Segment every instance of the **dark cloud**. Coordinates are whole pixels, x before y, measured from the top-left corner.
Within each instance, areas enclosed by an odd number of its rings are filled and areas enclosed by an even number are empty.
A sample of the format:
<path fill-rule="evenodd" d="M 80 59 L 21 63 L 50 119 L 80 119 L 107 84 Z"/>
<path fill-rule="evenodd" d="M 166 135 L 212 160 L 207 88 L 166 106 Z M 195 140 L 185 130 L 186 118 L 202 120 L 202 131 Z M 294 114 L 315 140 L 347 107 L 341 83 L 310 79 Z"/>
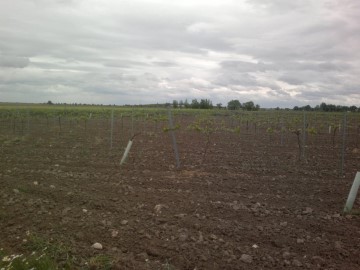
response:
<path fill-rule="evenodd" d="M 270 96 L 281 98 L 281 99 L 285 98 L 289 98 L 292 96 L 288 93 L 290 92 L 285 91 L 282 89 L 275 89 L 277 90 L 272 89 L 267 92 Z"/>
<path fill-rule="evenodd" d="M 238 85 L 241 86 L 257 86 L 258 84 L 256 77 L 254 75 L 247 73 L 238 72 L 234 71 L 236 72 L 231 72 L 219 73 L 216 77 L 214 81 L 214 84 L 220 86 L 228 86 L 233 87 Z"/>
<path fill-rule="evenodd" d="M 220 63 L 221 67 L 226 70 L 232 70 L 234 71 L 243 73 L 243 72 L 247 73 L 248 72 L 265 72 L 265 71 L 270 69 L 274 69 L 273 65 L 269 64 L 260 63 L 256 63 L 240 61 L 224 61 Z"/>
<path fill-rule="evenodd" d="M 29 65 L 29 59 L 24 57 L 10 56 L 1 56 L 0 54 L 0 67 L 19 68 L 24 68 Z"/>
<path fill-rule="evenodd" d="M 289 84 L 294 85 L 300 85 L 304 83 L 304 80 L 303 80 L 298 77 L 295 76 L 297 75 L 291 75 L 285 74 L 281 76 L 278 79 L 281 81 L 283 81 Z"/>
<path fill-rule="evenodd" d="M 104 66 L 108 67 L 123 68 L 128 68 L 126 69 L 133 68 L 139 66 L 149 66 L 149 64 L 145 62 L 138 61 L 124 60 L 118 59 L 120 60 L 112 60 L 106 61 L 104 62 Z"/>
<path fill-rule="evenodd" d="M 170 61 L 153 61 L 152 64 L 157 66 L 164 67 L 176 67 L 179 65 L 175 63 Z"/>
<path fill-rule="evenodd" d="M 255 7 L 255 8 L 268 10 L 270 12 L 280 13 L 283 12 L 299 11 L 303 10 L 307 8 L 311 2 L 312 1 L 306 0 L 294 0 L 290 1 L 284 0 L 248 0 L 247 2 L 251 5 Z"/>

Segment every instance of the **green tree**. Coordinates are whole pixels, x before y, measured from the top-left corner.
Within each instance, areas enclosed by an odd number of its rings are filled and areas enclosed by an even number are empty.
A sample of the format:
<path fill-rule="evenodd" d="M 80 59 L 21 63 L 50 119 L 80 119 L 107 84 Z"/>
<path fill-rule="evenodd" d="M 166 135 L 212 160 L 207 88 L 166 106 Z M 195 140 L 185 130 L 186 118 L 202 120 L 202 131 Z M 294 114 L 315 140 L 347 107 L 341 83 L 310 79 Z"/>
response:
<path fill-rule="evenodd" d="M 256 110 L 256 109 L 255 105 L 253 101 L 249 101 L 244 103 L 243 104 L 243 108 L 248 111 L 252 111 Z"/>
<path fill-rule="evenodd" d="M 237 110 L 241 108 L 242 106 L 239 100 L 233 100 L 229 101 L 227 106 L 229 110 Z"/>
<path fill-rule="evenodd" d="M 191 103 L 191 108 L 196 109 L 200 108 L 200 104 L 197 99 L 193 99 Z"/>
<path fill-rule="evenodd" d="M 207 99 L 201 99 L 200 103 L 199 104 L 199 108 L 202 109 L 212 109 L 213 107 L 211 100 Z"/>
<path fill-rule="evenodd" d="M 187 108 L 191 108 L 191 106 L 186 98 L 184 102 L 184 107 Z"/>
<path fill-rule="evenodd" d="M 178 101 L 174 100 L 173 101 L 173 108 L 178 108 L 179 104 Z"/>

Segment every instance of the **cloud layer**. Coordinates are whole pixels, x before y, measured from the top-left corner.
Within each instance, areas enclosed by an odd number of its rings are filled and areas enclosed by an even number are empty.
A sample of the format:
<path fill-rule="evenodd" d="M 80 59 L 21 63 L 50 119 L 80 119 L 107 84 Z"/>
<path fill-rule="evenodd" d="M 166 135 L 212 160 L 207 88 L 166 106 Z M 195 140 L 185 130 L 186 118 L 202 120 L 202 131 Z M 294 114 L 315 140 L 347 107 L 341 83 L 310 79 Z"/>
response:
<path fill-rule="evenodd" d="M 215 103 L 226 103 L 232 99 L 238 99 L 242 102 L 252 100 L 264 107 L 289 107 L 308 104 L 313 105 L 323 102 L 347 105 L 359 105 L 360 101 L 360 34 L 360 3 L 355 0 L 298 0 L 294 1 L 280 0 L 273 1 L 261 0 L 242 1 L 238 0 L 188 0 L 176 1 L 154 0 L 123 0 L 119 1 L 77 0 L 15 0 L 0 2 L 0 101 L 39 102 L 65 102 L 115 104 L 139 104 L 169 102 L 175 99 L 209 98 Z"/>

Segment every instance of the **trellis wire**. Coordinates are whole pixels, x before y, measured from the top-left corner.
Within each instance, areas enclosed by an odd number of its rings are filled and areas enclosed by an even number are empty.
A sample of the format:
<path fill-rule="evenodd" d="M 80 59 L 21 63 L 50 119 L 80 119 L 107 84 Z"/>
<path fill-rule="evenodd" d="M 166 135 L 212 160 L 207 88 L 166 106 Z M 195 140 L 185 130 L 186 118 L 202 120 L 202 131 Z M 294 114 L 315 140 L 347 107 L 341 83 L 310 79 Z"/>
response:
<path fill-rule="evenodd" d="M 277 138 L 271 145 L 260 144 L 261 135 L 256 138 L 256 150 L 267 154 L 267 150 L 282 144 L 282 153 L 292 158 L 297 146 L 294 135 L 287 129 L 289 123 L 295 128 L 302 128 L 306 133 L 301 134 L 303 149 L 302 153 L 307 159 L 310 166 L 314 162 L 318 162 L 319 169 L 337 175 L 348 176 L 351 171 L 355 169 L 351 164 L 357 164 L 360 133 L 360 115 L 356 113 L 334 114 L 305 112 L 297 113 L 281 112 L 280 119 L 281 132 L 274 133 Z M 101 119 L 95 112 L 91 117 L 87 114 L 92 120 L 88 122 L 88 127 L 83 128 L 83 118 L 75 118 L 78 116 L 71 115 L 67 107 L 67 114 L 58 110 L 46 115 L 40 116 L 31 110 L 15 110 L 1 119 L 1 135 L 4 142 L 3 147 L 12 142 L 13 138 L 22 139 L 28 143 L 37 142 L 37 146 L 51 145 L 52 149 L 64 147 L 75 153 L 80 149 L 87 149 L 87 151 L 97 151 L 101 148 L 109 149 L 109 136 L 112 136 L 110 147 L 115 147 L 118 141 L 118 132 L 116 120 L 116 112 L 110 112 L 112 108 L 107 109 L 106 113 L 101 115 Z M 234 141 L 238 140 L 243 142 L 255 139 L 253 128 L 250 133 L 250 128 L 257 121 L 257 135 L 267 134 L 265 129 L 273 123 L 273 118 L 259 112 L 252 114 L 235 112 L 239 116 L 241 128 L 241 136 L 234 137 Z M 130 109 L 127 114 L 121 117 L 121 130 L 125 135 L 138 129 L 135 125 L 136 118 L 138 114 Z M 332 144 L 333 133 L 328 134 L 328 127 L 340 126 L 334 137 L 334 146 Z M 193 114 L 182 114 L 182 121 L 192 122 Z M 178 144 L 183 138 L 185 132 L 175 133 Z M 147 135 L 152 136 L 150 141 L 156 141 L 157 135 L 153 133 L 144 135 L 144 140 L 148 139 Z M 148 129 L 151 123 L 144 122 L 144 130 Z M 57 134 L 61 135 L 61 141 L 55 139 Z M 309 166 L 304 163 L 300 164 L 293 163 L 297 166 Z M 290 122 L 296 117 L 301 122 Z M 315 133 L 310 133 L 310 128 L 316 128 Z M 113 113 L 112 119 L 113 123 L 109 123 L 109 117 Z M 249 124 L 249 133 L 243 132 Z M 175 122 L 174 115 L 175 111 L 172 111 L 172 117 Z M 227 115 L 222 119 L 232 119 Z M 230 125 L 236 124 L 236 122 L 231 123 L 226 121 Z M 150 121 L 154 120 L 150 117 L 146 117 Z M 276 156 L 276 151 L 270 155 Z M 330 165 L 323 166 L 322 162 Z M 133 114 L 130 120 L 129 113 Z M 229 131 L 227 135 L 233 134 Z M 182 126 L 186 127 L 186 122 Z"/>

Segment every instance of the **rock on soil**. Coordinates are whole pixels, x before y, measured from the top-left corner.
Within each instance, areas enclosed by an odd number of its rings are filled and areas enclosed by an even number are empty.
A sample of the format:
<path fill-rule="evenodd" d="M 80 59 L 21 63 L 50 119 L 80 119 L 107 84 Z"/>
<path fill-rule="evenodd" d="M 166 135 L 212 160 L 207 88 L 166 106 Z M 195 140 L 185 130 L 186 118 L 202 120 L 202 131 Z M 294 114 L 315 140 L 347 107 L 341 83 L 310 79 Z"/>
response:
<path fill-rule="evenodd" d="M 102 250 L 103 248 L 102 244 L 98 243 L 94 243 L 92 246 L 92 248 L 99 250 Z"/>
<path fill-rule="evenodd" d="M 243 254 L 242 254 L 240 258 L 241 261 L 247 263 L 252 263 L 253 259 L 251 255 Z"/>

